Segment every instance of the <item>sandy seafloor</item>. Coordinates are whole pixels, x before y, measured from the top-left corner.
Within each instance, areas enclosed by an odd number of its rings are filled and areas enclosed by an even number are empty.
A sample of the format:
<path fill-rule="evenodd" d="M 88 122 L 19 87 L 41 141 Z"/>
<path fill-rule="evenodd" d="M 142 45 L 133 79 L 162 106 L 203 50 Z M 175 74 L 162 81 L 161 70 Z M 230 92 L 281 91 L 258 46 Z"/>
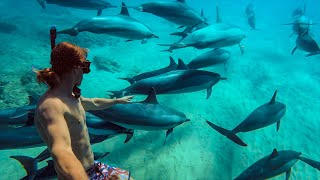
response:
<path fill-rule="evenodd" d="M 94 151 L 112 153 L 101 160 L 129 170 L 137 180 L 179 180 L 229 180 L 234 178 L 255 161 L 271 153 L 274 147 L 280 150 L 293 150 L 302 152 L 303 156 L 320 161 L 319 139 L 320 135 L 320 84 L 320 56 L 304 57 L 306 53 L 298 50 L 291 56 L 291 51 L 295 44 L 295 37 L 289 38 L 292 28 L 278 25 L 289 21 L 291 12 L 296 6 L 296 1 L 283 2 L 279 4 L 275 1 L 257 1 L 257 25 L 260 31 L 251 31 L 246 22 L 244 11 L 246 1 L 225 0 L 221 2 L 223 21 L 240 26 L 247 34 L 243 42 L 246 48 L 243 56 L 237 46 L 225 48 L 231 51 L 232 55 L 226 74 L 223 67 L 206 68 L 208 70 L 218 72 L 229 79 L 214 85 L 212 97 L 206 101 L 206 91 L 175 95 L 159 95 L 158 101 L 185 113 L 191 121 L 176 127 L 171 140 L 163 146 L 166 131 L 156 132 L 136 131 L 132 140 L 128 144 L 123 143 L 125 136 L 119 136 L 94 146 Z M 27 103 L 27 92 L 43 92 L 35 82 L 31 69 L 32 64 L 39 68 L 49 66 L 50 43 L 47 30 L 54 24 L 60 29 L 72 27 L 76 22 L 87 17 L 95 16 L 96 12 L 71 9 L 49 5 L 45 11 L 34 1 L 21 1 L 1 0 L 0 5 L 0 21 L 16 25 L 16 31 L 0 31 L 0 69 L 1 81 L 10 81 L 4 88 L 0 98 L 0 108 L 17 107 Z M 161 39 L 150 39 L 146 45 L 136 41 L 126 43 L 124 39 L 82 32 L 78 37 L 58 36 L 57 42 L 69 41 L 90 49 L 89 59 L 102 58 L 106 62 L 113 61 L 113 66 L 107 63 L 110 70 L 106 71 L 93 64 L 92 72 L 85 76 L 81 87 L 83 95 L 89 97 L 108 97 L 106 90 L 118 90 L 125 87 L 129 84 L 116 78 L 131 76 L 143 72 L 163 67 L 169 64 L 169 54 L 176 60 L 180 57 L 187 63 L 197 56 L 209 50 L 200 50 L 189 48 L 174 51 L 172 54 L 158 51 L 165 49 L 155 44 L 175 42 L 177 38 L 169 36 L 178 26 L 152 15 L 129 10 L 132 16 L 148 25 Z M 241 148 L 209 127 L 205 121 L 209 120 L 228 129 L 232 129 L 244 119 L 253 109 L 269 101 L 275 90 L 278 90 L 277 100 L 286 104 L 287 112 L 281 122 L 280 132 L 276 132 L 276 124 L 248 133 L 239 133 L 239 136 L 250 146 Z M 18 162 L 8 157 L 12 155 L 25 155 L 34 157 L 45 148 L 41 147 L 32 149 L 0 150 L 0 179 L 19 179 L 27 174 Z M 320 179 L 320 172 L 299 161 L 293 168 L 291 179 L 298 180 L 311 180 Z M 214 22 L 215 12 L 215 1 L 203 0 L 196 1 L 186 0 L 189 4 L 199 11 L 203 6 L 207 18 Z M 310 0 L 308 6 L 308 15 L 316 22 L 320 22 L 320 14 L 313 8 L 320 5 L 314 0 Z M 319 26 L 313 26 L 311 30 L 316 41 L 320 42 Z M 103 14 L 117 14 L 120 9 L 104 10 Z M 129 5 L 139 4 L 144 1 L 124 1 Z M 142 100 L 146 96 L 136 96 L 134 101 Z M 284 174 L 273 179 L 286 179 Z M 119 0 L 112 4 L 120 4 Z M 39 167 L 45 166 L 44 161 Z"/>

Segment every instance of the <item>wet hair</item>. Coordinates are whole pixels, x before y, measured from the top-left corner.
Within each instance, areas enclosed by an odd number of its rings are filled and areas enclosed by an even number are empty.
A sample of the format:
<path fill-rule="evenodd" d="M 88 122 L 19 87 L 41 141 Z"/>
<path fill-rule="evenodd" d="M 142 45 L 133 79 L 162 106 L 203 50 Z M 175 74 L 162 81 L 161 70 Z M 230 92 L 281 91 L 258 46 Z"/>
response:
<path fill-rule="evenodd" d="M 77 66 L 82 62 L 86 61 L 88 50 L 80 47 L 68 42 L 62 42 L 53 48 L 51 53 L 50 62 L 52 66 L 51 68 L 44 68 L 46 69 L 36 71 L 38 84 L 39 83 L 43 83 L 47 84 L 50 88 L 54 88 L 55 86 L 59 84 L 60 80 L 64 74 L 70 72 Z"/>

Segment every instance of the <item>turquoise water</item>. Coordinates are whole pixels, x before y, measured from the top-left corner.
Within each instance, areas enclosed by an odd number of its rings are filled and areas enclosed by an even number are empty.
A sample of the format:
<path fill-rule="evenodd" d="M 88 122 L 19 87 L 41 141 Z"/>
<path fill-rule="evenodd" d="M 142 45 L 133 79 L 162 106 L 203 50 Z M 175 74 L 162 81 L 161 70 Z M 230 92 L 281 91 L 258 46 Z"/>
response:
<path fill-rule="evenodd" d="M 158 102 L 184 112 L 191 121 L 175 128 L 172 138 L 164 145 L 165 131 L 148 131 L 136 130 L 132 140 L 126 144 L 123 143 L 125 136 L 121 135 L 93 146 L 95 152 L 112 152 L 101 160 L 131 171 L 134 179 L 157 179 L 224 180 L 233 179 L 257 160 L 271 153 L 274 148 L 302 152 L 305 157 L 320 161 L 320 151 L 318 147 L 320 134 L 319 128 L 320 106 L 319 98 L 320 90 L 320 55 L 305 57 L 307 53 L 300 50 L 291 55 L 297 36 L 289 37 L 292 32 L 291 26 L 283 26 L 279 24 L 291 22 L 291 12 L 299 5 L 301 1 L 255 1 L 257 30 L 251 30 L 247 22 L 244 10 L 249 1 L 221 0 L 220 5 L 222 21 L 239 26 L 245 33 L 246 37 L 242 42 L 246 49 L 242 56 L 237 45 L 224 48 L 232 52 L 226 73 L 223 65 L 205 68 L 205 70 L 216 72 L 229 79 L 214 84 L 211 97 L 206 101 L 206 90 L 191 93 L 158 95 Z M 70 28 L 82 19 L 95 16 L 97 11 L 73 9 L 49 4 L 44 11 L 35 1 L 18 1 L 2 0 L 0 4 L 0 54 L 1 78 L 0 109 L 23 106 L 28 103 L 28 94 L 42 94 L 45 90 L 45 86 L 36 84 L 34 74 L 31 69 L 31 65 L 40 68 L 49 67 L 50 48 L 49 29 L 52 25 L 56 25 L 58 30 Z M 128 82 L 117 79 L 121 77 L 128 77 L 167 66 L 171 55 L 176 60 L 181 57 L 186 63 L 211 49 L 200 50 L 190 47 L 173 51 L 173 53 L 159 51 L 167 48 L 156 45 L 162 43 L 173 43 L 180 39 L 169 34 L 177 31 L 177 25 L 156 16 L 129 9 L 130 15 L 150 27 L 161 38 L 148 40 L 147 44 L 142 44 L 138 41 L 127 42 L 122 38 L 83 32 L 77 36 L 59 35 L 56 42 L 68 41 L 90 49 L 88 59 L 93 61 L 92 72 L 85 76 L 81 87 L 83 95 L 87 97 L 108 97 L 107 91 L 119 90 L 128 86 Z M 232 129 L 241 122 L 257 107 L 270 101 L 274 90 L 278 90 L 277 100 L 286 104 L 287 111 L 281 122 L 280 129 L 277 133 L 275 124 L 252 132 L 238 134 L 241 139 L 247 143 L 248 147 L 242 147 L 234 143 L 211 128 L 205 121 L 208 120 L 227 129 Z M 21 179 L 26 173 L 20 163 L 8 157 L 14 155 L 37 156 L 45 147 L 0 150 L 0 179 Z M 292 170 L 291 179 L 304 180 L 320 179 L 320 172 L 301 162 L 297 162 Z M 216 14 L 215 7 L 217 1 L 201 0 L 187 0 L 187 4 L 199 12 L 203 9 L 205 16 L 210 23 L 214 23 Z M 319 1 L 308 0 L 306 14 L 315 24 L 320 22 Z M 320 42 L 320 25 L 313 25 L 309 30 L 316 42 Z M 103 10 L 103 15 L 114 15 L 119 14 L 120 8 Z M 138 5 L 148 1 L 129 1 L 123 1 L 128 5 Z M 143 100 L 146 96 L 136 94 L 134 101 Z M 283 174 L 273 179 L 286 179 Z M 122 1 L 111 1 L 115 5 L 120 5 Z M 45 162 L 40 162 L 39 167 L 45 166 Z M 5 127 L 0 133 L 7 133 Z"/>

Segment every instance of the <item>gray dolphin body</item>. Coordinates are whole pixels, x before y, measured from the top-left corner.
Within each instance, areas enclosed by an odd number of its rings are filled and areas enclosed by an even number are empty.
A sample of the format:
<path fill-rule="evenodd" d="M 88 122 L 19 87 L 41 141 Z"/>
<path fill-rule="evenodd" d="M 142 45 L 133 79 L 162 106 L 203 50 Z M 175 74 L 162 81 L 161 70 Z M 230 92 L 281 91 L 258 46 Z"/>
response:
<path fill-rule="evenodd" d="M 173 59 L 174 58 L 170 57 L 170 64 L 166 67 L 152 71 L 146 72 L 135 76 L 131 78 L 118 78 L 121 79 L 126 80 L 131 84 L 132 84 L 140 80 L 155 76 L 166 73 L 168 72 L 176 69 L 177 65 Z"/>
<path fill-rule="evenodd" d="M 199 56 L 192 60 L 191 61 L 187 66 L 191 69 L 196 69 L 203 68 L 220 64 L 226 64 L 229 59 L 230 59 L 231 55 L 229 51 L 222 49 L 217 48 L 200 55 L 201 56 Z"/>
<path fill-rule="evenodd" d="M 29 117 L 34 115 L 34 110 L 36 106 L 37 102 L 37 99 L 31 96 L 29 96 L 29 104 L 27 104 L 27 105 L 15 108 L 9 108 L 1 110 L 0 111 L 0 127 L 15 126 L 26 126 L 33 123 L 33 118 L 29 118 Z"/>
<path fill-rule="evenodd" d="M 259 160 L 253 164 L 249 167 L 237 177 L 233 180 L 263 180 L 268 179 L 274 177 L 283 173 L 286 173 L 286 180 L 289 180 L 291 172 L 291 169 L 295 164 L 298 160 L 300 160 L 309 165 L 319 170 L 320 170 L 320 163 L 310 159 L 302 157 L 302 153 L 290 150 L 278 151 L 275 148 L 271 154 Z"/>
<path fill-rule="evenodd" d="M 252 29 L 256 29 L 256 25 L 255 12 L 255 7 L 253 3 L 254 2 L 250 2 L 246 7 L 245 12 L 247 16 L 247 19 L 248 23 Z"/>
<path fill-rule="evenodd" d="M 118 7 L 112 5 L 108 2 L 104 0 L 37 0 L 38 2 L 44 10 L 46 8 L 46 4 L 54 4 L 59 6 L 75 8 L 89 10 L 98 10 L 97 15 L 99 16 L 101 15 L 103 10 L 107 8 L 111 8 Z"/>
<path fill-rule="evenodd" d="M 7 127 L 1 127 L 0 129 L 3 133 L 0 133 L 0 150 L 5 149 L 28 148 L 43 146 L 44 144 L 37 131 L 34 125 L 22 127 L 17 128 Z M 133 131 L 108 122 L 102 120 L 88 113 L 87 112 L 86 118 L 86 122 L 90 138 L 92 144 L 100 142 L 118 135 L 125 134 L 127 135 L 127 140 L 126 138 L 125 143 L 129 141 L 133 135 Z M 33 121 L 33 116 L 32 119 Z"/>
<path fill-rule="evenodd" d="M 195 31 L 189 34 L 180 41 L 176 43 L 172 44 L 159 44 L 157 45 L 164 46 L 170 46 L 169 50 L 164 50 L 167 51 L 172 52 L 172 50 L 189 47 L 193 47 L 198 49 L 213 48 L 218 48 L 230 46 L 238 44 L 239 45 L 242 40 L 245 36 L 242 30 L 239 28 L 235 26 L 229 24 L 221 23 L 216 23 Z M 244 52 L 243 51 L 240 47 L 242 53 Z"/>
<path fill-rule="evenodd" d="M 247 144 L 242 141 L 236 134 L 240 132 L 247 132 L 259 129 L 265 127 L 266 127 L 272 124 L 277 123 L 277 131 L 279 130 L 280 126 L 280 121 L 281 119 L 284 115 L 286 111 L 286 105 L 280 102 L 275 101 L 275 100 L 277 92 L 276 90 L 270 102 L 262 105 L 255 109 L 247 118 L 231 131 L 220 127 L 216 125 L 209 121 L 206 122 L 214 129 L 234 142 L 242 146 L 247 146 Z"/>
<path fill-rule="evenodd" d="M 161 105 L 157 101 L 156 97 L 155 88 L 150 88 L 148 97 L 144 101 L 127 104 L 118 104 L 111 107 L 105 110 L 99 111 L 88 111 L 99 118 L 129 129 L 135 129 L 151 131 L 156 130 L 167 130 L 166 141 L 169 139 L 169 135 L 173 132 L 173 128 L 185 122 L 189 121 L 191 120 L 187 119 L 185 114 L 167 106 Z"/>
<path fill-rule="evenodd" d="M 66 34 L 76 36 L 81 32 L 85 31 L 98 34 L 107 34 L 113 36 L 125 38 L 129 41 L 134 40 L 142 40 L 142 43 L 146 43 L 146 40 L 152 38 L 158 38 L 152 31 L 151 29 L 144 24 L 130 17 L 127 8 L 123 3 L 123 6 L 120 15 L 112 16 L 96 17 L 84 20 L 79 22 L 73 28 L 64 30 L 58 32 L 58 34 Z"/>
<path fill-rule="evenodd" d="M 294 49 L 293 49 L 291 54 L 295 54 L 293 53 L 297 50 L 295 49 L 299 49 L 303 51 L 309 52 L 310 53 L 305 56 L 308 56 L 306 57 L 315 55 L 320 54 L 320 49 L 316 41 L 311 37 L 309 33 L 306 34 L 298 36 L 296 40 L 296 45 Z"/>
<path fill-rule="evenodd" d="M 136 94 L 148 94 L 151 87 L 155 88 L 157 94 L 174 94 L 192 92 L 198 91 L 202 90 L 207 89 L 207 99 L 209 98 L 212 92 L 212 86 L 214 85 L 222 79 L 226 79 L 220 76 L 220 74 L 215 73 L 207 71 L 197 70 L 192 70 L 188 69 L 181 59 L 179 59 L 179 64 L 176 70 L 171 71 L 166 73 L 141 80 L 122 90 L 118 91 L 111 91 L 114 97 L 121 97 L 125 95 Z"/>
<path fill-rule="evenodd" d="M 137 8 L 134 8 L 142 12 L 150 13 L 160 17 L 176 24 L 184 26 L 195 26 L 205 22 L 205 19 L 200 14 L 190 7 L 186 5 L 185 0 L 179 0 L 175 1 L 157 1 L 146 3 L 141 5 Z"/>

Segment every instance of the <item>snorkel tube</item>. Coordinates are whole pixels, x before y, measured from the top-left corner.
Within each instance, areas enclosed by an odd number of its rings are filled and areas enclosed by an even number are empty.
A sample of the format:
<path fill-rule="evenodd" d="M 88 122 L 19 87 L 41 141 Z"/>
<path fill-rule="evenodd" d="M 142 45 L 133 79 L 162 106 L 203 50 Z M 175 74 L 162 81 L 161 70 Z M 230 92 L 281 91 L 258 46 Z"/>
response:
<path fill-rule="evenodd" d="M 50 37 L 51 47 L 51 51 L 55 46 L 55 42 L 57 34 L 56 27 L 57 26 L 52 26 L 50 29 Z"/>
<path fill-rule="evenodd" d="M 51 46 L 51 50 L 54 50 L 52 49 L 56 46 L 56 42 L 57 32 L 56 27 L 54 24 L 50 29 L 50 38 Z M 75 98 L 78 99 L 81 95 L 81 89 L 76 86 L 74 86 L 73 89 L 73 93 Z"/>

